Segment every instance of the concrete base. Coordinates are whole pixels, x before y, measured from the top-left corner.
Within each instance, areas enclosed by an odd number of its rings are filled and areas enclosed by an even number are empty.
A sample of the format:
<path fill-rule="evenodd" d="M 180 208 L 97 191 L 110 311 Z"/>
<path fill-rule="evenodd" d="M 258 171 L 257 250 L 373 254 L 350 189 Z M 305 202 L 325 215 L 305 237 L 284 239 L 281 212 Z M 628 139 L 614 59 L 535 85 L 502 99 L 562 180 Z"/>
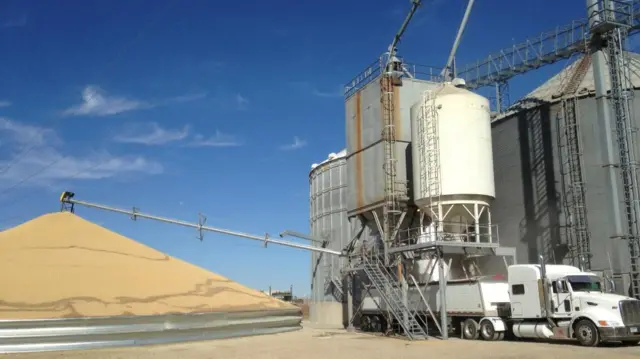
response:
<path fill-rule="evenodd" d="M 315 327 L 332 328 L 344 328 L 343 307 L 343 303 L 333 302 L 310 302 L 310 316 L 309 320 Z"/>

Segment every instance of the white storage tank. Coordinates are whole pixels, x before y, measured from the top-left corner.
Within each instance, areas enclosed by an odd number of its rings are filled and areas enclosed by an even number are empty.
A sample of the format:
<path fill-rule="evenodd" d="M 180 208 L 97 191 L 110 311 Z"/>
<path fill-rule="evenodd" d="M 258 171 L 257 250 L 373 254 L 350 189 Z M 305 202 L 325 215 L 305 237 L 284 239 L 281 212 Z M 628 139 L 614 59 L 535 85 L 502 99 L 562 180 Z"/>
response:
<path fill-rule="evenodd" d="M 411 107 L 413 182 L 414 201 L 422 213 L 420 220 L 421 228 L 425 229 L 429 223 L 435 222 L 437 240 L 447 240 L 485 242 L 494 241 L 491 226 L 490 204 L 495 196 L 489 100 L 484 97 L 446 82 L 437 89 L 424 91 L 422 99 Z"/>

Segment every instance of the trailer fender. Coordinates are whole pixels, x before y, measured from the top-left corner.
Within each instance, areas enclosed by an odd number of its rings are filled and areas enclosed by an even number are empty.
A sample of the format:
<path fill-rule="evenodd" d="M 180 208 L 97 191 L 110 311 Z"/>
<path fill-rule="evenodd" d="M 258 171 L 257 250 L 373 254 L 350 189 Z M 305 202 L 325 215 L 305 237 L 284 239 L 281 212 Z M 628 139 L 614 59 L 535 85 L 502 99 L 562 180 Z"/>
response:
<path fill-rule="evenodd" d="M 484 321 L 491 321 L 493 325 L 495 332 L 505 332 L 506 330 L 506 325 L 504 321 L 499 317 L 483 317 L 479 322 L 480 326 Z"/>

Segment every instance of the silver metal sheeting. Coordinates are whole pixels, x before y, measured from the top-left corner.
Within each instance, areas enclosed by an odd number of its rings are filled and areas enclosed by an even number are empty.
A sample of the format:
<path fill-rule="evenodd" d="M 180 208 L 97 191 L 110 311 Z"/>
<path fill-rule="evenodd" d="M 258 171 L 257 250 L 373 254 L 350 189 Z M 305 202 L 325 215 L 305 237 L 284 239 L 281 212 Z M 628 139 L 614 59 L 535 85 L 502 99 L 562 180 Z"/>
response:
<path fill-rule="evenodd" d="M 170 343 L 227 338 L 286 332 L 300 329 L 302 318 L 300 309 L 287 309 L 229 313 L 173 314 L 166 315 L 65 319 L 31 320 L 10 320 L 0 321 L 0 353 L 10 353 L 67 350 L 105 348 Z"/>

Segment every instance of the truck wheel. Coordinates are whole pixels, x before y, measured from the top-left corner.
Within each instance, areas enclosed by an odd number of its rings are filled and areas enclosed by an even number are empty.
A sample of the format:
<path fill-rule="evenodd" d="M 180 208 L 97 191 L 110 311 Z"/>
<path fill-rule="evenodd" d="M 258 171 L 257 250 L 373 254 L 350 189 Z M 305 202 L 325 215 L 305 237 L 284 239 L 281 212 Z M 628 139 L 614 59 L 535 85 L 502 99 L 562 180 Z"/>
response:
<path fill-rule="evenodd" d="M 502 332 L 498 333 L 498 339 L 496 340 L 500 341 L 504 339 L 505 337 L 505 332 Z"/>
<path fill-rule="evenodd" d="M 371 320 L 370 316 L 366 315 L 362 317 L 360 326 L 362 331 L 367 332 L 371 331 Z"/>
<path fill-rule="evenodd" d="M 370 327 L 370 331 L 375 332 L 382 332 L 383 330 L 383 328 L 381 324 L 380 317 L 376 315 L 371 317 Z"/>
<path fill-rule="evenodd" d="M 589 320 L 583 319 L 578 322 L 575 327 L 575 333 L 576 337 L 581 345 L 584 346 L 594 347 L 598 345 L 600 341 L 599 334 L 596 326 Z"/>
<path fill-rule="evenodd" d="M 497 340 L 499 334 L 495 332 L 495 329 L 493 324 L 491 320 L 484 320 L 480 325 L 480 335 L 484 340 L 491 341 Z"/>
<path fill-rule="evenodd" d="M 464 321 L 462 331 L 463 329 L 463 338 L 469 340 L 474 340 L 478 339 L 479 335 L 479 327 L 477 322 L 473 319 L 469 318 Z"/>

